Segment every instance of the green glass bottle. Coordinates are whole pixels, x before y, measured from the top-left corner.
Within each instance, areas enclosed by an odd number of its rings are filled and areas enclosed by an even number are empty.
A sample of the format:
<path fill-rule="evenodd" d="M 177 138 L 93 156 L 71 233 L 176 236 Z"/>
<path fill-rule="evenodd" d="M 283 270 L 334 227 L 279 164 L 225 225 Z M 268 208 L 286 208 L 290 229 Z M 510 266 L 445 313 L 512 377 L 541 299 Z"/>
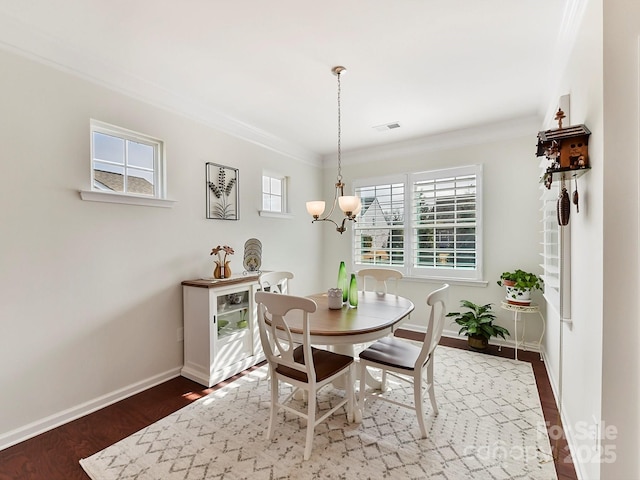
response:
<path fill-rule="evenodd" d="M 357 308 L 358 302 L 358 289 L 356 275 L 352 273 L 350 282 L 349 291 L 349 305 L 353 308 Z"/>
<path fill-rule="evenodd" d="M 344 261 L 341 261 L 339 268 L 337 287 L 338 288 L 342 289 L 342 300 L 345 304 L 348 300 L 348 285 L 346 267 Z"/>

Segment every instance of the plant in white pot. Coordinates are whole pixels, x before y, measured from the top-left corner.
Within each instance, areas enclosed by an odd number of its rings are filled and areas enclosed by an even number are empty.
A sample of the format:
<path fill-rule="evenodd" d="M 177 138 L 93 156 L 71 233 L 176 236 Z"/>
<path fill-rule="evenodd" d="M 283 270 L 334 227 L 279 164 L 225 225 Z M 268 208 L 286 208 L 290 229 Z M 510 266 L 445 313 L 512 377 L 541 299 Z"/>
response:
<path fill-rule="evenodd" d="M 543 285 L 543 279 L 535 274 L 524 271 L 519 268 L 511 272 L 503 272 L 497 282 L 498 286 L 506 286 L 506 299 L 509 304 L 520 305 L 526 306 L 531 304 L 531 292 L 535 290 L 541 290 Z"/>

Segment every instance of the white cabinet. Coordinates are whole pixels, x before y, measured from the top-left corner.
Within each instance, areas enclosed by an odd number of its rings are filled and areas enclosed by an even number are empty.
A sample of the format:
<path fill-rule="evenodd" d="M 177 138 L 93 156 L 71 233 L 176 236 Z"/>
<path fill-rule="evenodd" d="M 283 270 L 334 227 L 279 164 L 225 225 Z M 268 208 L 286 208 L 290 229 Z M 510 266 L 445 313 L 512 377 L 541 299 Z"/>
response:
<path fill-rule="evenodd" d="M 203 280 L 183 281 L 184 343 L 184 365 L 181 371 L 181 375 L 209 387 L 240 372 L 264 359 L 256 323 L 257 313 L 254 298 L 255 291 L 260 287 L 256 276 L 235 278 L 214 282 Z"/>

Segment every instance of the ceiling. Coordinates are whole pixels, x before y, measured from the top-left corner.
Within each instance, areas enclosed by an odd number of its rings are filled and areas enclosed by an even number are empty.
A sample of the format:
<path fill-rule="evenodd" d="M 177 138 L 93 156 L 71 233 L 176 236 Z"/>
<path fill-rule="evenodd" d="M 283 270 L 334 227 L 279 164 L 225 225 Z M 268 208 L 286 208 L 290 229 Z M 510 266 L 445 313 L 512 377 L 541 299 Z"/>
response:
<path fill-rule="evenodd" d="M 182 113 L 233 134 L 240 135 L 299 157 L 317 158 L 335 152 L 337 139 L 337 82 L 330 69 L 335 65 L 344 65 L 348 71 L 342 75 L 342 148 L 345 152 L 393 142 L 412 140 L 484 124 L 534 116 L 542 119 L 548 104 L 553 70 L 562 51 L 561 41 L 569 0 L 270 0 L 108 0 L 0 0 L 0 47 L 34 58 L 155 104 Z M 379 131 L 373 127 L 398 122 L 401 128 Z"/>

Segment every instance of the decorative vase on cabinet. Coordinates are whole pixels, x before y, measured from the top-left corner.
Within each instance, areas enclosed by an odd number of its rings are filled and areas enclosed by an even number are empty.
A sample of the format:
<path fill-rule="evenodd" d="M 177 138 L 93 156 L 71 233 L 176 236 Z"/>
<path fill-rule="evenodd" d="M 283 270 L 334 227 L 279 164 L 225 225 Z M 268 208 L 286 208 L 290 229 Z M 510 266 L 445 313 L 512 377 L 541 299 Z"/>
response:
<path fill-rule="evenodd" d="M 216 260 L 214 270 L 213 277 L 217 279 L 230 278 L 232 274 L 230 267 L 230 261 L 226 261 L 223 266 Z"/>

